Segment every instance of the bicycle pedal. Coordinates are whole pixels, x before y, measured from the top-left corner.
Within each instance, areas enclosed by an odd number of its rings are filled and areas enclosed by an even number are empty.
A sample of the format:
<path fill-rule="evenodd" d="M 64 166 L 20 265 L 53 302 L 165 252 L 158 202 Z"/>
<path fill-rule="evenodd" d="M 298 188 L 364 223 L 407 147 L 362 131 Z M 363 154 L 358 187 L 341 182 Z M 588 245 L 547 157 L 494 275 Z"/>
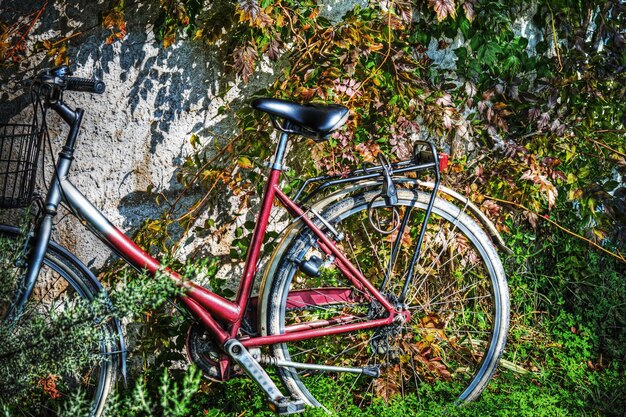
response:
<path fill-rule="evenodd" d="M 274 412 L 277 416 L 283 416 L 302 413 L 305 409 L 305 405 L 302 400 L 287 398 L 289 397 L 283 397 L 277 400 L 268 400 L 270 410 Z"/>

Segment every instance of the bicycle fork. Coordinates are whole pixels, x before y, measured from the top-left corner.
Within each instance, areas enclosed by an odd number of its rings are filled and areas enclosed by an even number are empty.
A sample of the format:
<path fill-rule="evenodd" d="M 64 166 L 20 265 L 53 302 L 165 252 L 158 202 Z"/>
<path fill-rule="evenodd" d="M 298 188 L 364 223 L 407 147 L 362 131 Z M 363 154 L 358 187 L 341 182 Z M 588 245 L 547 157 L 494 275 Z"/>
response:
<path fill-rule="evenodd" d="M 57 112 L 70 127 L 69 133 L 64 146 L 58 156 L 59 158 L 56 164 L 48 194 L 46 198 L 41 221 L 33 236 L 27 237 L 34 240 L 32 251 L 28 254 L 29 260 L 28 267 L 22 284 L 19 289 L 16 297 L 6 313 L 5 318 L 10 321 L 18 319 L 23 312 L 24 306 L 30 297 L 36 283 L 49 244 L 53 226 L 53 220 L 57 213 L 58 207 L 63 198 L 63 190 L 60 182 L 67 176 L 72 164 L 74 150 L 84 111 L 79 108 L 74 111 L 61 102 L 57 102 L 50 107 Z"/>
<path fill-rule="evenodd" d="M 5 315 L 4 319 L 9 322 L 16 321 L 22 314 L 26 303 L 30 297 L 33 290 L 47 250 L 52 230 L 52 223 L 53 215 L 46 214 L 37 228 L 34 233 L 29 233 L 25 244 L 27 249 L 29 245 L 29 240 L 34 239 L 34 244 L 30 253 L 23 254 L 29 258 L 28 267 L 24 276 L 20 281 L 20 286 Z"/>

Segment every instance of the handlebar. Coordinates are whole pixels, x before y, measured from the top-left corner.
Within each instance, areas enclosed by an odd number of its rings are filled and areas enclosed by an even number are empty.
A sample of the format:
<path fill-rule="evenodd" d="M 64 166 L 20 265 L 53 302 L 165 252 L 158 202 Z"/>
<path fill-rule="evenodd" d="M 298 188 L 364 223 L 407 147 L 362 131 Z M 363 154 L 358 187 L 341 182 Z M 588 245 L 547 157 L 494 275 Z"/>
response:
<path fill-rule="evenodd" d="M 88 92 L 93 93 L 100 94 L 104 93 L 106 87 L 104 82 L 100 80 L 96 79 L 91 79 L 76 77 L 66 77 L 66 90 L 81 92 Z"/>
<path fill-rule="evenodd" d="M 32 81 L 23 83 L 26 85 L 36 86 L 36 85 L 52 87 L 52 90 L 57 92 L 66 91 L 86 92 L 100 94 L 104 93 L 106 87 L 104 82 L 95 78 L 91 79 L 78 77 L 72 77 L 68 66 L 64 65 L 47 69 L 40 71 Z M 57 95 L 51 92 L 53 97 Z"/>

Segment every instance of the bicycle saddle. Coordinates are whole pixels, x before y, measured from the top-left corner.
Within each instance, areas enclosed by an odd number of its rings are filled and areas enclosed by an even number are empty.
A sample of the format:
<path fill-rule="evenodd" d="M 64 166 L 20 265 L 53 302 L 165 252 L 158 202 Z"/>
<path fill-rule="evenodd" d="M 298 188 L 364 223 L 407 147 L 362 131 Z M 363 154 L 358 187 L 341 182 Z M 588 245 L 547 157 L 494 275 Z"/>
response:
<path fill-rule="evenodd" d="M 303 105 L 283 100 L 270 98 L 260 98 L 255 100 L 250 104 L 253 108 L 267 113 L 271 116 L 275 126 L 280 130 L 307 136 L 319 141 L 327 138 L 332 132 L 336 130 L 344 124 L 348 118 L 349 114 L 349 109 L 344 106 L 336 104 L 326 104 L 312 103 Z M 290 124 L 280 126 L 276 123 L 275 117 L 283 119 Z"/>

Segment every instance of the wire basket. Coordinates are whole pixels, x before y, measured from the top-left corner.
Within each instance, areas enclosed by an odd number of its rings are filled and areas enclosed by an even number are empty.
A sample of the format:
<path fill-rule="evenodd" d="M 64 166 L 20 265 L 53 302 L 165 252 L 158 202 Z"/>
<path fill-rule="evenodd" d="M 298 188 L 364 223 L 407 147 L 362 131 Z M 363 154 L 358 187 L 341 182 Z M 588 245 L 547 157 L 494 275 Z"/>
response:
<path fill-rule="evenodd" d="M 44 129 L 38 128 L 36 116 L 31 124 L 18 124 L 10 123 L 0 124 L 0 209 L 27 207 L 32 202 L 40 151 Z"/>

